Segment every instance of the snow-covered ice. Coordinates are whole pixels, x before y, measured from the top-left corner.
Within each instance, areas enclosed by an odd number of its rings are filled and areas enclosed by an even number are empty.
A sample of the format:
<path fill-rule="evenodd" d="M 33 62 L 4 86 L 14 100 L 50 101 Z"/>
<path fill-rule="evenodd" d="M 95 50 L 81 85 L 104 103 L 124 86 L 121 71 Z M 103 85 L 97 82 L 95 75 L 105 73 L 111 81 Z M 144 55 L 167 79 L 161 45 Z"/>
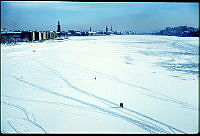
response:
<path fill-rule="evenodd" d="M 58 41 L 50 40 L 44 42 L 26 43 L 21 43 L 15 46 L 5 46 L 1 45 L 1 132 L 4 133 L 134 133 L 198 133 L 199 125 L 199 93 L 198 89 L 199 75 L 199 39 L 194 37 L 155 36 L 149 35 L 114 35 L 110 36 L 102 36 L 70 37 L 62 42 Z M 118 107 L 120 102 L 124 104 L 123 108 Z"/>

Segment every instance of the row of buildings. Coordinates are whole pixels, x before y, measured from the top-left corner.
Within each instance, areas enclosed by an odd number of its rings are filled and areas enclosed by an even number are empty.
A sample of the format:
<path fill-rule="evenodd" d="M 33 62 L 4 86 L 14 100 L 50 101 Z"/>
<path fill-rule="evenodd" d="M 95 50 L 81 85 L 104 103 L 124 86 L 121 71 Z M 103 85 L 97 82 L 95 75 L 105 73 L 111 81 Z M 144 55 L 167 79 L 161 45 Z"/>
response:
<path fill-rule="evenodd" d="M 37 41 L 43 41 L 45 40 L 58 38 L 59 39 L 62 37 L 67 38 L 65 37 L 74 36 L 95 36 L 112 35 L 121 35 L 125 34 L 126 35 L 135 34 L 135 32 L 133 31 L 122 32 L 118 31 L 113 31 L 112 27 L 111 25 L 110 31 L 107 25 L 105 31 L 92 31 L 91 26 L 89 30 L 90 31 L 82 31 L 68 30 L 67 32 L 65 31 L 61 31 L 61 28 L 60 23 L 58 20 L 57 31 L 8 31 L 5 29 L 1 30 L 1 36 L 0 34 L 1 39 L 1 43 L 13 43 L 20 42 Z"/>
<path fill-rule="evenodd" d="M 111 35 L 131 35 L 136 33 L 133 31 L 128 31 L 124 32 L 118 31 L 113 31 L 112 26 L 111 26 L 110 30 L 106 25 L 105 30 L 106 31 L 99 31 L 101 30 L 95 31 L 93 31 L 91 27 L 90 27 L 88 31 L 84 31 L 68 30 L 67 32 L 65 31 L 61 31 L 60 28 L 60 24 L 58 21 L 58 28 L 57 32 L 60 32 L 60 35 L 63 36 L 96 36 Z"/>
<path fill-rule="evenodd" d="M 20 42 L 37 41 L 42 41 L 51 39 L 55 39 L 58 35 L 58 33 L 54 31 L 42 31 L 44 32 L 40 31 L 16 31 L 18 32 L 14 31 L 15 32 L 11 31 L 4 32 L 6 31 L 2 32 L 1 33 L 1 43 L 11 43 Z"/>
<path fill-rule="evenodd" d="M 131 35 L 136 33 L 133 31 L 119 32 L 121 31 L 113 31 L 112 26 L 111 27 L 109 31 L 109 29 L 106 25 L 105 31 L 92 31 L 92 28 L 90 27 L 89 31 L 82 31 L 68 30 L 68 32 L 64 31 L 61 31 L 60 22 L 58 21 L 57 33 L 58 32 L 59 32 L 61 36 L 89 36 L 93 35 L 93 36 L 108 35 L 113 35 L 111 34 L 118 35 L 124 35 L 122 34 L 127 35 Z"/>

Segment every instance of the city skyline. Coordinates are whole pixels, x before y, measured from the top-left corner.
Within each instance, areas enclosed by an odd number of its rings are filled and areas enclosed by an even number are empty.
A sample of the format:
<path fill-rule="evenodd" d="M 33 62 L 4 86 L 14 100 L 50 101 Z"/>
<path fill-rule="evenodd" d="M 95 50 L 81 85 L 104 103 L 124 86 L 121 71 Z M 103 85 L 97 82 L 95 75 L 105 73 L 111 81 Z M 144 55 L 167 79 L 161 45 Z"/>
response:
<path fill-rule="evenodd" d="M 63 2 L 55 1 L 57 2 L 47 1 L 39 2 L 35 1 L 33 2 L 29 1 L 25 2 L 21 1 L 20 2 L 10 1 L 1 1 L 1 28 L 5 28 L 11 30 L 42 30 L 40 31 L 50 30 L 57 31 L 57 25 L 59 19 L 62 31 L 67 31 L 71 29 L 83 31 L 89 30 L 90 28 L 95 31 L 105 31 L 107 25 L 110 31 L 111 25 L 113 30 L 114 31 L 134 31 L 138 33 L 146 33 L 155 32 L 160 30 L 166 27 L 172 27 L 184 25 L 195 27 L 199 27 L 199 7 L 198 3 L 187 3 L 153 2 Z"/>

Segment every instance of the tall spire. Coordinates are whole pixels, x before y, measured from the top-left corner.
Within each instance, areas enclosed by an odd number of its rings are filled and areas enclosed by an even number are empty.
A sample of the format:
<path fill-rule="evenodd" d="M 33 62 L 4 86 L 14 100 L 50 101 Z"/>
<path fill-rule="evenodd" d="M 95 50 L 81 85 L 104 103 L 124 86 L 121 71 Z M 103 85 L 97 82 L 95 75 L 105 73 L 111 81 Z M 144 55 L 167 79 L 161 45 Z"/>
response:
<path fill-rule="evenodd" d="M 108 28 L 106 24 L 106 34 L 108 32 Z"/>
<path fill-rule="evenodd" d="M 58 32 L 62 31 L 60 29 L 60 22 L 58 21 L 57 33 Z"/>

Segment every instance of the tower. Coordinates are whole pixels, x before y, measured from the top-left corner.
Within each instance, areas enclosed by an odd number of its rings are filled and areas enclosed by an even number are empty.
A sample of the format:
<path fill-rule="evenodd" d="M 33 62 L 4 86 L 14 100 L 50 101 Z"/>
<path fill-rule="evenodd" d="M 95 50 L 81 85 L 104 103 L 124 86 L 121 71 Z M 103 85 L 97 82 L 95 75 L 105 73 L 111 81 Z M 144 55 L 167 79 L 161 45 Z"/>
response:
<path fill-rule="evenodd" d="M 60 27 L 60 22 L 58 20 L 58 23 L 57 32 L 61 32 Z"/>
<path fill-rule="evenodd" d="M 91 26 L 90 28 L 90 33 L 91 31 Z"/>
<path fill-rule="evenodd" d="M 106 24 L 106 34 L 108 32 L 108 28 Z"/>
<path fill-rule="evenodd" d="M 110 30 L 111 32 L 112 30 L 112 25 Z"/>

